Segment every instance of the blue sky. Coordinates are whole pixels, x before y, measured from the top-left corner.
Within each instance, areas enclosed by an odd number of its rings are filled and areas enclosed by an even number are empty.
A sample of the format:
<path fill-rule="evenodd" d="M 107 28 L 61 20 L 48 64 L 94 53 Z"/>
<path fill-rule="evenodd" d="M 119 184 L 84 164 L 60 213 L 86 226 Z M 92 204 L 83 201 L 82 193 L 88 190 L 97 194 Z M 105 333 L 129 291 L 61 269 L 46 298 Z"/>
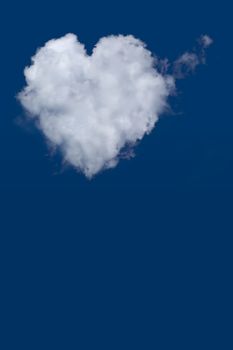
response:
<path fill-rule="evenodd" d="M 159 349 L 232 349 L 229 325 L 230 282 L 232 271 L 232 232 L 233 158 L 233 126 L 230 97 L 232 48 L 230 6 L 224 1 L 218 4 L 209 1 L 183 2 L 130 1 L 83 3 L 74 1 L 58 2 L 52 1 L 35 3 L 23 2 L 1 4 L 1 83 L 2 109 L 0 123 L 1 166 L 0 179 L 2 286 L 3 295 L 1 316 L 4 328 L 1 349 Z M 207 33 L 214 39 L 214 44 L 208 51 L 206 64 L 197 68 L 195 74 L 177 83 L 177 95 L 169 99 L 173 113 L 162 116 L 157 126 L 136 148 L 136 158 L 121 161 L 117 167 L 102 173 L 90 181 L 70 167 L 64 167 L 59 153 L 51 156 L 43 136 L 32 126 L 20 125 L 24 112 L 15 97 L 25 84 L 23 70 L 36 50 L 50 39 L 62 36 L 68 32 L 74 32 L 90 52 L 100 37 L 112 34 L 131 34 L 147 43 L 149 50 L 172 61 L 185 51 L 191 49 L 200 35 Z"/>

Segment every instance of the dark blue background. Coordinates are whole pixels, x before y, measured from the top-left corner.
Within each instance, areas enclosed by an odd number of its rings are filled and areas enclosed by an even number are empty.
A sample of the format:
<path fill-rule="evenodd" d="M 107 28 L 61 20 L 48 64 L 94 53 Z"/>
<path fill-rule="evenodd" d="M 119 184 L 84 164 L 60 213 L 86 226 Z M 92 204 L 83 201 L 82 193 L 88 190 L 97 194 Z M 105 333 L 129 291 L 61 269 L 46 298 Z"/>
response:
<path fill-rule="evenodd" d="M 1 60 L 0 177 L 1 299 L 1 349 L 210 349 L 232 349 L 232 244 L 233 160 L 232 77 L 232 27 L 228 2 L 194 1 L 153 1 L 81 2 L 68 0 L 63 2 L 52 1 L 1 3 Z M 70 168 L 63 169 L 59 155 L 51 156 L 41 135 L 30 126 L 20 125 L 24 113 L 14 97 L 24 85 L 23 70 L 38 47 L 50 39 L 61 36 L 73 31 L 86 46 L 89 52 L 100 37 L 110 34 L 132 34 L 146 42 L 150 50 L 171 60 L 193 46 L 196 38 L 206 33 L 213 37 L 215 42 L 209 51 L 207 65 L 198 68 L 196 74 L 178 84 L 178 96 L 170 100 L 174 114 L 163 117 L 151 135 L 146 137 L 136 149 L 137 156 L 130 161 L 122 161 L 115 170 L 106 171 L 90 182 Z"/>

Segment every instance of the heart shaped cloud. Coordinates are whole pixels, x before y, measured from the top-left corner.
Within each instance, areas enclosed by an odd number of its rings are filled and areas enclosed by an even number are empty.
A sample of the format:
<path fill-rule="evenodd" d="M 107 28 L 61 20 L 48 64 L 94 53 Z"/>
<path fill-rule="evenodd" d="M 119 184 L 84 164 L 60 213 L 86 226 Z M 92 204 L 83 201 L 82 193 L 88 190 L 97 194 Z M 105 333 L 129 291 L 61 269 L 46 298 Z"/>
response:
<path fill-rule="evenodd" d="M 31 117 L 35 118 L 39 127 L 50 142 L 61 150 L 65 160 L 90 178 L 103 169 L 114 167 L 120 159 L 122 150 L 127 146 L 131 147 L 146 134 L 150 132 L 166 106 L 166 100 L 174 85 L 173 77 L 159 74 L 155 67 L 155 60 L 142 42 L 132 36 L 111 36 L 103 38 L 96 45 L 91 56 L 87 55 L 84 47 L 74 34 L 68 34 L 62 38 L 48 41 L 44 47 L 40 48 L 32 59 L 32 66 L 25 68 L 25 74 L 27 85 L 19 95 L 20 101 Z"/>

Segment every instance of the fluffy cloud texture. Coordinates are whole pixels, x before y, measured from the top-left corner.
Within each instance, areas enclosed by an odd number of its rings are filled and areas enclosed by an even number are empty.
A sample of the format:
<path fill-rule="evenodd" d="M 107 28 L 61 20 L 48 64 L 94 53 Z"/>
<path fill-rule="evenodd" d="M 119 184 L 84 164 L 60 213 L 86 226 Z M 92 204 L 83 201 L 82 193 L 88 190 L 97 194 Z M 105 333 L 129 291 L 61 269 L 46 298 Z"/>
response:
<path fill-rule="evenodd" d="M 91 56 L 87 55 L 84 47 L 72 33 L 61 38 L 47 42 L 45 46 L 38 50 L 36 54 L 32 59 L 32 66 L 25 68 L 25 74 L 27 85 L 19 95 L 20 101 L 31 117 L 37 120 L 37 124 L 50 142 L 61 150 L 65 160 L 90 178 L 103 169 L 114 167 L 118 163 L 122 150 L 126 147 L 131 147 L 147 133 L 152 130 L 160 114 L 166 106 L 166 101 L 174 84 L 173 78 L 169 76 L 163 76 L 156 71 L 154 59 L 143 43 L 132 36 L 111 36 L 103 38 L 96 45 Z"/>
<path fill-rule="evenodd" d="M 167 106 L 167 98 L 173 90 L 175 85 L 175 79 L 172 75 L 168 75 L 163 63 L 163 70 L 158 71 L 159 63 L 146 48 L 144 43 L 132 36 L 111 36 L 102 38 L 94 48 L 92 55 L 87 54 L 84 45 L 82 45 L 74 34 L 68 34 L 61 38 L 48 41 L 44 47 L 40 48 L 32 59 L 32 66 L 25 68 L 26 88 L 17 96 L 30 117 L 35 120 L 36 124 L 46 137 L 50 144 L 61 151 L 65 162 L 70 164 L 90 178 L 102 170 L 116 166 L 121 157 L 125 157 L 126 149 L 130 149 L 127 155 L 132 155 L 132 149 L 134 145 L 153 129 L 160 115 Z M 198 64 L 193 57 L 186 55 L 179 64 L 184 64 L 184 59 L 194 67 Z M 203 42 L 203 47 L 209 44 L 207 36 Z"/>

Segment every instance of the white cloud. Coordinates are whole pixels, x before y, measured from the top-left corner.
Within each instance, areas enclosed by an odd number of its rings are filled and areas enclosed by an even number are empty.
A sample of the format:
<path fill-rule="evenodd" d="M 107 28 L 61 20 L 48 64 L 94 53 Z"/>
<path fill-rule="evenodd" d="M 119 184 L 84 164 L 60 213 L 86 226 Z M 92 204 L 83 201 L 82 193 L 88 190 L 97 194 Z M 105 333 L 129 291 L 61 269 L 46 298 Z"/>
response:
<path fill-rule="evenodd" d="M 32 59 L 32 66 L 25 68 L 25 74 L 27 85 L 19 95 L 19 99 L 23 106 L 39 127 L 51 144 L 61 150 L 65 161 L 70 164 L 90 178 L 101 170 L 116 166 L 120 158 L 125 156 L 124 148 L 128 146 L 132 148 L 135 143 L 152 130 L 159 116 L 165 110 L 167 98 L 174 87 L 174 80 L 172 76 L 158 73 L 155 67 L 155 61 L 143 43 L 132 36 L 111 36 L 103 38 L 96 45 L 91 56 L 87 55 L 84 47 L 72 33 L 61 38 L 47 42 L 45 46 L 38 50 L 36 54 Z"/>
<path fill-rule="evenodd" d="M 159 116 L 167 106 L 167 98 L 175 90 L 175 79 L 179 79 L 194 71 L 199 64 L 205 63 L 206 50 L 214 41 L 207 35 L 202 35 L 198 41 L 198 47 L 192 51 L 184 53 L 171 65 L 167 59 L 161 60 L 154 58 L 143 42 L 131 36 L 111 36 L 102 38 L 97 44 L 90 57 L 86 52 L 84 47 L 74 34 L 68 34 L 61 38 L 48 41 L 44 47 L 40 48 L 32 59 L 32 65 L 24 70 L 27 86 L 18 95 L 20 102 L 53 147 L 59 149 L 62 153 L 64 161 L 70 164 L 90 178 L 102 170 L 116 166 L 120 158 L 130 158 L 133 154 L 133 146 L 154 128 Z M 172 73 L 168 74 L 169 69 Z"/>

